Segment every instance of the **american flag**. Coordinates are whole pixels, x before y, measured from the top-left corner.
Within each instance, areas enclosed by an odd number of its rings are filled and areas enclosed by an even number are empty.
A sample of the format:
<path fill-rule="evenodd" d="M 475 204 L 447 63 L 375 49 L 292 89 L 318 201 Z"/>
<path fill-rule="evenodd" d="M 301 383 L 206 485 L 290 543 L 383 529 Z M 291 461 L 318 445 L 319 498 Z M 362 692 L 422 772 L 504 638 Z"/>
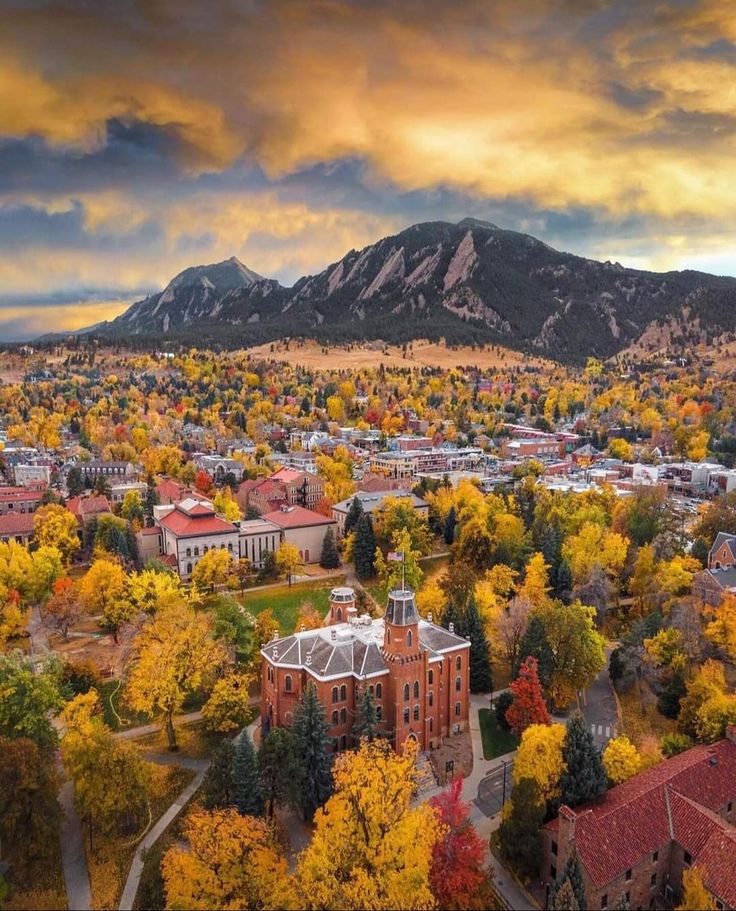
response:
<path fill-rule="evenodd" d="M 389 552 L 387 555 L 387 561 L 402 562 L 404 561 L 404 556 L 403 552 Z"/>

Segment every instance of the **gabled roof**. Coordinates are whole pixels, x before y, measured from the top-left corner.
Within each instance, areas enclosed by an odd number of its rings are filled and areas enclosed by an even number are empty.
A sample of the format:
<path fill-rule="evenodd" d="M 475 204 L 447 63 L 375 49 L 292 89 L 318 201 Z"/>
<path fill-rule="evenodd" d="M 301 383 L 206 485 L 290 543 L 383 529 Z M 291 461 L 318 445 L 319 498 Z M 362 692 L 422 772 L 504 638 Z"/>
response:
<path fill-rule="evenodd" d="M 7 535 L 21 535 L 32 534 L 34 527 L 34 513 L 11 513 L 7 515 L 0 516 L 0 537 Z"/>
<path fill-rule="evenodd" d="M 105 496 L 100 496 L 82 497 L 81 496 L 70 498 L 67 502 L 67 507 L 75 516 L 78 520 L 83 521 L 85 518 L 111 512 L 110 504 Z"/>
<path fill-rule="evenodd" d="M 736 535 L 724 532 L 718 532 L 709 554 L 715 554 L 720 549 L 723 544 L 726 544 L 734 560 L 736 560 Z"/>

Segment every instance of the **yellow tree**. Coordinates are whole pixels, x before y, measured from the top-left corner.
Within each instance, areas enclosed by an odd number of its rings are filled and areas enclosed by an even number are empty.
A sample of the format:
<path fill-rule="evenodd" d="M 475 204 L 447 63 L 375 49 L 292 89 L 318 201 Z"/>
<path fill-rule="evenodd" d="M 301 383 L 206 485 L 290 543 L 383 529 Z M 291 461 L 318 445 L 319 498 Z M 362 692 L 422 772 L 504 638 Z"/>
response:
<path fill-rule="evenodd" d="M 383 554 L 379 546 L 375 550 L 375 569 L 383 589 L 390 590 L 401 587 L 402 583 L 408 588 L 416 591 L 420 588 L 423 575 L 419 562 L 420 552 L 412 547 L 411 535 L 407 529 L 400 528 L 392 533 L 390 553 L 401 554 L 402 560 L 387 559 Z"/>
<path fill-rule="evenodd" d="M 48 546 L 57 548 L 61 554 L 64 561 L 67 565 L 81 545 L 78 531 L 79 527 L 76 518 L 67 508 L 58 504 L 48 504 L 39 508 L 34 515 L 34 540 L 38 546 Z"/>
<path fill-rule="evenodd" d="M 120 626 L 132 618 L 134 609 L 127 597 L 127 581 L 125 572 L 118 562 L 104 557 L 95 561 L 79 584 L 79 594 L 86 611 L 91 614 L 102 616 L 102 625 L 112 631 L 117 643 Z"/>
<path fill-rule="evenodd" d="M 736 660 L 736 596 L 727 593 L 721 603 L 712 613 L 713 618 L 706 628 L 706 635 L 709 640 L 724 650 L 731 660 Z"/>
<path fill-rule="evenodd" d="M 276 554 L 276 565 L 280 574 L 287 577 L 289 586 L 292 584 L 292 577 L 303 565 L 303 560 L 298 547 L 294 544 L 288 541 L 282 543 Z"/>
<path fill-rule="evenodd" d="M 548 603 L 551 587 L 549 583 L 549 567 L 546 563 L 542 553 L 538 552 L 532 555 L 527 565 L 523 582 L 519 588 L 519 596 L 528 600 L 536 608 Z"/>
<path fill-rule="evenodd" d="M 420 909 L 434 909 L 436 903 L 430 887 L 429 877 L 434 845 L 445 833 L 435 812 L 428 804 L 412 805 L 416 786 L 416 745 L 407 743 L 402 754 L 397 754 L 385 740 L 363 740 L 357 751 L 341 754 L 333 765 L 334 793 L 323 807 L 316 812 L 313 839 L 298 859 L 297 880 L 299 898 L 307 909 Z"/>
<path fill-rule="evenodd" d="M 178 576 L 171 572 L 161 572 L 150 569 L 139 572 L 133 572 L 128 578 L 128 597 L 135 610 L 139 612 L 153 613 L 157 610 L 179 602 L 183 599 L 184 594 L 181 582 Z"/>
<path fill-rule="evenodd" d="M 704 885 L 701 873 L 697 867 L 692 867 L 683 869 L 683 890 L 682 901 L 676 911 L 715 911 L 716 905 L 713 898 Z"/>
<path fill-rule="evenodd" d="M 611 782 L 618 784 L 637 774 L 642 769 L 642 760 L 636 748 L 626 735 L 621 735 L 610 740 L 605 749 L 602 757 L 604 768 Z"/>
<path fill-rule="evenodd" d="M 526 778 L 530 778 L 536 782 L 545 801 L 552 800 L 560 796 L 560 780 L 565 768 L 562 750 L 566 732 L 565 726 L 559 724 L 545 725 L 535 724 L 529 726 L 523 733 L 514 763 L 513 779 L 515 784 Z"/>
<path fill-rule="evenodd" d="M 249 689 L 255 678 L 253 674 L 232 673 L 217 680 L 207 701 L 202 708 L 202 715 L 206 725 L 211 730 L 224 733 L 239 730 L 247 723 L 251 715 Z"/>
<path fill-rule="evenodd" d="M 224 584 L 234 567 L 233 557 L 227 550 L 213 548 L 201 557 L 195 566 L 191 577 L 194 584 L 213 591 L 216 585 Z"/>
<path fill-rule="evenodd" d="M 222 644 L 213 638 L 213 620 L 209 614 L 196 612 L 188 605 L 178 604 L 161 611 L 144 625 L 133 643 L 133 660 L 128 679 L 127 689 L 131 706 L 137 711 L 163 715 L 170 749 L 176 751 L 177 745 L 173 717 L 181 708 L 187 695 L 204 687 L 229 663 L 229 657 Z"/>
<path fill-rule="evenodd" d="M 606 529 L 595 522 L 585 522 L 577 534 L 569 536 L 562 547 L 562 556 L 569 564 L 576 584 L 583 584 L 589 580 L 593 569 L 596 565 L 602 567 L 610 577 L 617 575 L 625 563 L 628 547 L 628 539 L 617 533 Z"/>
<path fill-rule="evenodd" d="M 189 814 L 183 826 L 186 846 L 176 845 L 169 849 L 162 859 L 161 870 L 164 881 L 167 908 L 202 909 L 263 909 L 300 907 L 292 892 L 287 861 L 278 845 L 272 829 L 264 820 L 241 815 L 233 808 L 209 811 L 198 809 Z"/>
<path fill-rule="evenodd" d="M 223 488 L 214 496 L 213 505 L 217 514 L 222 516 L 229 521 L 236 522 L 241 519 L 241 509 L 228 488 Z"/>

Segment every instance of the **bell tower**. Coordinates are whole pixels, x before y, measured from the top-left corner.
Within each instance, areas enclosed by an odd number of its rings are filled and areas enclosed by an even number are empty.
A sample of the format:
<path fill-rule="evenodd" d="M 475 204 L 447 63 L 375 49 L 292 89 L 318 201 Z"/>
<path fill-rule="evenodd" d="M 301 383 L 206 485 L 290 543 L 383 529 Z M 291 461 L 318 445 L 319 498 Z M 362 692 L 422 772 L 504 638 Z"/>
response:
<path fill-rule="evenodd" d="M 388 596 L 388 602 L 384 618 L 384 636 L 383 649 L 386 654 L 396 657 L 407 657 L 416 656 L 420 654 L 418 626 L 419 619 L 413 591 L 406 589 L 398 589 L 390 592 Z"/>

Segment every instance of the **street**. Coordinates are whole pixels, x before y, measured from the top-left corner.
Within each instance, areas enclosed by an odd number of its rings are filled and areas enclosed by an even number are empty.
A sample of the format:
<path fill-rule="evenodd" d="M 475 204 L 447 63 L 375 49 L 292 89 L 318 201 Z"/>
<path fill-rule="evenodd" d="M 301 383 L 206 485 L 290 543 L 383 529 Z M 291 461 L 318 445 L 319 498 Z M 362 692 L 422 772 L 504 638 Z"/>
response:
<path fill-rule="evenodd" d="M 616 736 L 617 713 L 617 707 L 608 671 L 608 659 L 610 651 L 606 649 L 606 664 L 591 685 L 585 690 L 578 693 L 578 705 L 593 735 L 596 744 L 600 749 L 604 748 L 609 739 Z"/>
<path fill-rule="evenodd" d="M 513 758 L 504 762 L 500 767 L 492 771 L 481 780 L 478 786 L 478 794 L 474 801 L 481 811 L 488 817 L 493 816 L 501 810 L 504 801 L 509 799 L 512 786 Z M 505 778 L 505 791 L 504 788 L 504 776 Z"/>

